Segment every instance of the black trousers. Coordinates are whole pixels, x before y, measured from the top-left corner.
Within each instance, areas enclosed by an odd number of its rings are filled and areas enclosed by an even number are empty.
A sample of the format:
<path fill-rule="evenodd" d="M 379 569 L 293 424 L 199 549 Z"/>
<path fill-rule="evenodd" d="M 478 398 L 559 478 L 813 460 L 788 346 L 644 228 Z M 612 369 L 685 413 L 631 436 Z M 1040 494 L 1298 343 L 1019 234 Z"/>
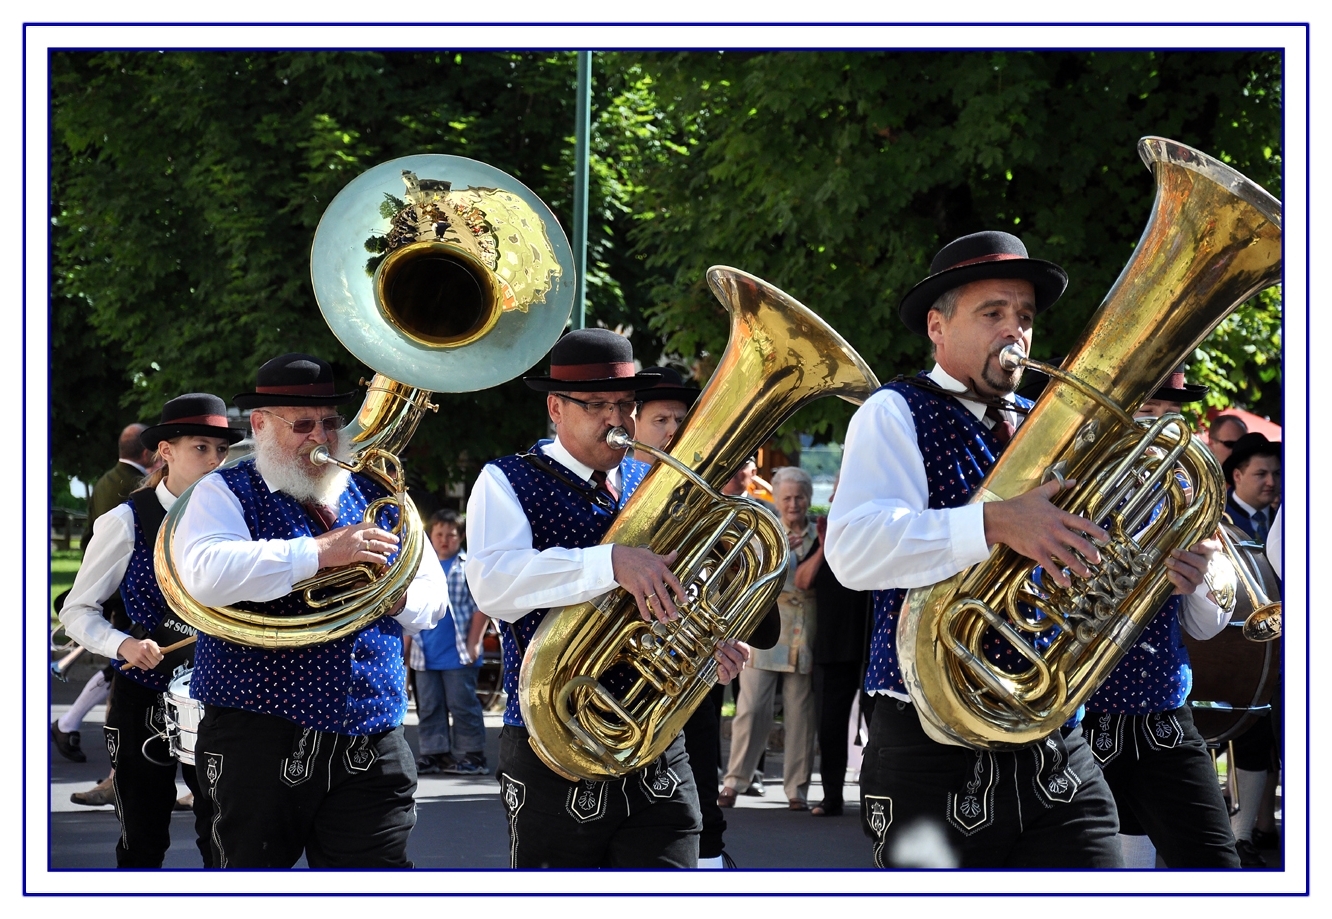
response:
<path fill-rule="evenodd" d="M 719 715 L 721 686 L 716 686 L 703 700 L 683 729 L 686 750 L 697 793 L 702 822 L 698 855 L 700 859 L 714 858 L 722 854 L 724 847 L 723 835 L 726 828 L 723 809 L 717 805 L 719 790 L 718 768 L 720 761 L 720 726 Z"/>
<path fill-rule="evenodd" d="M 210 705 L 206 706 L 197 741 L 196 763 L 200 785 L 216 807 L 210 837 L 219 868 L 291 868 L 304 850 L 310 868 L 411 868 L 405 849 L 416 818 L 414 796 L 417 784 L 416 764 L 401 727 L 371 735 L 351 736 L 316 731 L 275 716 Z"/>
<path fill-rule="evenodd" d="M 505 724 L 501 732 L 498 777 L 509 830 L 512 868 L 697 868 L 701 822 L 697 795 L 683 737 L 678 735 L 664 753 L 646 769 L 615 780 L 569 782 L 548 768 L 530 747 L 526 729 Z"/>
<path fill-rule="evenodd" d="M 862 825 L 874 843 L 874 864 L 879 867 L 1058 868 L 1114 868 L 1122 865 L 1114 798 L 1078 729 L 1063 729 L 1041 741 L 1012 752 L 980 751 L 936 743 L 923 732 L 912 704 L 882 697 L 875 706 L 861 777 Z"/>
<path fill-rule="evenodd" d="M 1087 712 L 1082 729 L 1113 793 L 1123 834 L 1148 836 L 1169 868 L 1239 868 L 1240 864 L 1227 810 L 1205 742 L 1195 726 L 1188 706 L 1169 711 L 1140 716 L 1119 715 Z"/>
<path fill-rule="evenodd" d="M 820 753 L 820 772 L 823 789 L 823 806 L 839 808 L 844 804 L 843 788 L 847 769 L 847 737 L 851 709 L 861 684 L 861 665 L 859 661 L 816 664 L 814 670 L 814 690 L 817 709 L 819 713 L 818 738 Z"/>
<path fill-rule="evenodd" d="M 111 762 L 115 770 L 113 782 L 116 793 L 116 809 L 122 828 L 116 847 L 117 868 L 160 868 L 170 844 L 170 821 L 177 799 L 176 775 L 177 765 L 165 741 L 158 739 L 165 731 L 162 694 L 125 677 L 117 669 L 111 677 L 115 703 L 107 712 L 104 735 Z M 185 784 L 194 795 L 196 841 L 204 867 L 212 867 L 212 855 L 208 835 L 212 815 L 210 802 L 199 791 L 193 767 L 185 766 L 182 771 Z M 144 756 L 143 747 L 150 738 L 154 738 L 147 746 L 151 760 Z"/>

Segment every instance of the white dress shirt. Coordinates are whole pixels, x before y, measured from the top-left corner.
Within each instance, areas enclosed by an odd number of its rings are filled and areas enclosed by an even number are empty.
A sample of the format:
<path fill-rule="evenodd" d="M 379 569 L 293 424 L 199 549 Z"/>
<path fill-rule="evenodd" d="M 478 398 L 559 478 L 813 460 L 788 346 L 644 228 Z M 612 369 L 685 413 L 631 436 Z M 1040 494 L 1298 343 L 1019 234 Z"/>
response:
<path fill-rule="evenodd" d="M 494 464 L 484 466 L 468 502 L 466 521 L 468 556 L 465 570 L 468 585 L 479 608 L 492 617 L 505 621 L 516 621 L 536 609 L 577 604 L 599 596 L 618 586 L 613 577 L 612 545 L 599 545 L 583 549 L 551 548 L 538 552 L 533 546 L 533 532 L 512 484 Z M 557 439 L 540 447 L 543 453 L 590 483 L 593 469 L 575 459 Z M 623 490 L 619 467 L 609 471 L 606 477 L 619 494 Z"/>
<path fill-rule="evenodd" d="M 873 394 L 853 416 L 847 432 L 838 489 L 828 519 L 825 557 L 841 584 L 856 591 L 922 587 L 934 584 L 988 558 L 991 547 L 986 541 L 982 503 L 970 503 L 957 508 L 930 509 L 927 478 L 912 415 L 904 397 L 889 388 Z M 1207 599 L 1205 585 L 1182 606 L 1181 621 L 1194 637 L 1207 638 L 1219 631 L 1230 618 Z M 936 364 L 928 376 L 938 385 L 956 393 L 967 389 Z M 989 428 L 994 422 L 985 418 L 986 404 L 960 398 L 961 404 Z M 1005 418 L 1016 425 L 1022 418 L 1008 411 Z"/>
<path fill-rule="evenodd" d="M 182 585 L 197 602 L 213 608 L 244 601 L 261 602 L 277 599 L 291 593 L 294 585 L 319 571 L 317 546 L 312 535 L 286 539 L 252 539 L 240 502 L 218 473 L 210 473 L 198 481 L 175 531 L 172 550 Z M 395 617 L 407 635 L 431 628 L 449 609 L 447 582 L 427 540 L 414 580 L 409 585 L 405 608 Z M 270 492 L 276 490 L 265 480 Z"/>
<path fill-rule="evenodd" d="M 102 613 L 104 603 L 118 592 L 133 553 L 134 545 L 134 515 L 130 504 L 126 501 L 102 515 L 94 522 L 92 535 L 84 549 L 84 557 L 59 617 L 66 633 L 81 646 L 94 653 L 113 660 L 118 658 L 118 648 L 130 635 L 114 628 Z M 155 495 L 165 509 L 170 509 L 177 499 L 167 488 L 164 480 L 155 487 Z"/>

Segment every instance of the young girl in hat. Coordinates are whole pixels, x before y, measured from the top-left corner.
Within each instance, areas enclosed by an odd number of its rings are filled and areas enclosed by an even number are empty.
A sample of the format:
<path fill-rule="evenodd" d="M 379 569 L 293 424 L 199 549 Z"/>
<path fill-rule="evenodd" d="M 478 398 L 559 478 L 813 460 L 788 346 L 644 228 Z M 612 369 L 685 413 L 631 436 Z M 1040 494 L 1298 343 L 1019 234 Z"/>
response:
<path fill-rule="evenodd" d="M 60 617 L 67 633 L 82 646 L 111 659 L 116 664 L 104 733 L 113 768 L 117 813 L 123 827 L 115 849 L 118 868 L 160 868 L 170 843 L 170 816 L 176 802 L 176 764 L 161 737 L 164 733 L 163 693 L 174 676 L 192 665 L 194 630 L 174 617 L 158 588 L 152 561 L 156 532 L 167 512 L 186 489 L 225 460 L 230 446 L 244 435 L 228 426 L 224 402 L 208 393 L 190 393 L 171 400 L 164 406 L 160 423 L 144 431 L 140 439 L 163 463 L 128 500 L 97 520 L 80 569 Z M 194 768 L 181 769 L 186 786 L 193 792 L 197 843 L 205 868 L 212 865 L 208 838 L 212 807 L 198 792 Z"/>

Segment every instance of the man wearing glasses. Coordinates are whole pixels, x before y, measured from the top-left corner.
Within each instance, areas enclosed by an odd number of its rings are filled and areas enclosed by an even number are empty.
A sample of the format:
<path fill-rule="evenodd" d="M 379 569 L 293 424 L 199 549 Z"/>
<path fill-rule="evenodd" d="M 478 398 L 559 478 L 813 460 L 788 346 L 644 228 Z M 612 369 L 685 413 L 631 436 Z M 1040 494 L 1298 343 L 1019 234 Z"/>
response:
<path fill-rule="evenodd" d="M 547 768 L 530 748 L 521 712 L 518 681 L 523 652 L 550 609 L 588 601 L 620 586 L 632 594 L 645 621 L 677 619 L 676 601 L 682 598 L 680 584 L 669 567 L 677 553 L 661 556 L 645 548 L 599 544 L 617 513 L 642 480 L 648 467 L 606 444 L 606 434 L 618 425 L 633 431 L 636 392 L 658 384 L 658 374 L 637 373 L 629 340 L 606 329 L 571 331 L 552 348 L 550 375 L 524 378 L 528 386 L 543 393 L 556 438 L 539 442 L 526 453 L 502 457 L 484 467 L 469 500 L 466 522 L 469 553 L 465 575 L 477 604 L 502 622 L 505 690 L 508 698 L 500 740 L 498 771 L 510 838 L 511 868 L 597 868 L 697 867 L 701 821 L 698 798 L 681 735 L 645 770 L 615 780 L 570 782 Z M 749 653 L 745 646 L 730 641 L 717 650 L 719 682 L 726 683 L 738 673 Z M 623 692 L 627 675 L 613 668 L 602 680 L 611 692 Z"/>
<path fill-rule="evenodd" d="M 415 818 L 416 767 L 402 727 L 406 704 L 402 635 L 430 628 L 449 611 L 448 592 L 442 569 L 431 559 L 419 567 L 408 594 L 395 610 L 350 636 L 315 645 L 271 650 L 238 645 L 199 633 L 190 694 L 205 704 L 195 750 L 200 786 L 215 802 L 212 847 L 218 867 L 285 868 L 295 864 L 304 850 L 310 868 L 412 867 L 405 850 Z M 299 615 L 310 611 L 292 586 L 322 570 L 356 563 L 393 564 L 399 540 L 391 531 L 395 509 L 382 514 L 379 525 L 362 522 L 365 508 L 385 493 L 374 481 L 332 465 L 312 464 L 310 454 L 321 444 L 342 460 L 348 459 L 335 406 L 351 401 L 356 393 L 337 393 L 330 364 L 310 355 L 291 353 L 261 366 L 255 392 L 236 395 L 234 402 L 249 415 L 255 438 L 255 456 L 201 478 L 178 525 L 173 548 L 182 583 L 196 601 L 211 607 L 235 604 L 273 616 Z"/>

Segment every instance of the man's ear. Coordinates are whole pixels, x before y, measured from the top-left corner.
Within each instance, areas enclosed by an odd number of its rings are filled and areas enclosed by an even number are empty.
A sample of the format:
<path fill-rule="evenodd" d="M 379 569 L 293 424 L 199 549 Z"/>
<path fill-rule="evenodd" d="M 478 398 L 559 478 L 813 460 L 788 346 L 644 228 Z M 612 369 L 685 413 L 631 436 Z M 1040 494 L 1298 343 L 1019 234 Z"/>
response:
<path fill-rule="evenodd" d="M 942 341 L 944 320 L 943 314 L 937 310 L 932 309 L 927 312 L 927 334 L 937 350 Z"/>
<path fill-rule="evenodd" d="M 252 430 L 257 432 L 263 429 L 266 423 L 266 419 L 260 410 L 256 409 L 250 412 L 249 419 Z"/>
<path fill-rule="evenodd" d="M 562 415 L 564 408 L 564 402 L 554 393 L 547 393 L 547 406 L 549 418 L 553 424 L 557 426 L 562 423 Z"/>

